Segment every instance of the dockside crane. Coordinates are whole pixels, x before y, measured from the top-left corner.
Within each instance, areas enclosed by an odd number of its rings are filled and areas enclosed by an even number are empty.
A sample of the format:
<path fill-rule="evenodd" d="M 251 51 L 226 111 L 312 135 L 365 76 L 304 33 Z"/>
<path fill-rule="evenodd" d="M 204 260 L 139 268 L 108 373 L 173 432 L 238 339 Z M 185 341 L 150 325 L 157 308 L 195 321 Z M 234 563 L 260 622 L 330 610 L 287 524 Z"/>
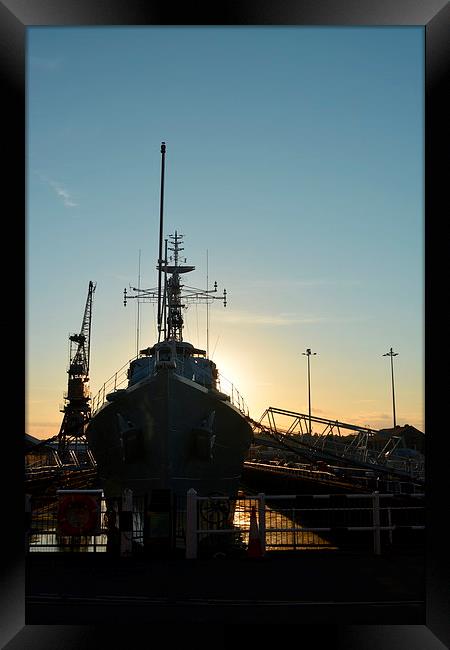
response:
<path fill-rule="evenodd" d="M 89 382 L 90 343 L 91 335 L 92 309 L 93 297 L 96 286 L 95 282 L 90 281 L 86 303 L 80 333 L 69 335 L 70 345 L 68 375 L 68 387 L 67 392 L 64 396 L 65 403 L 61 411 L 64 415 L 58 436 L 58 453 L 61 460 L 66 463 L 70 461 L 72 446 L 77 451 L 82 449 L 87 450 L 87 444 L 85 434 L 86 427 L 90 419 L 91 413 Z"/>

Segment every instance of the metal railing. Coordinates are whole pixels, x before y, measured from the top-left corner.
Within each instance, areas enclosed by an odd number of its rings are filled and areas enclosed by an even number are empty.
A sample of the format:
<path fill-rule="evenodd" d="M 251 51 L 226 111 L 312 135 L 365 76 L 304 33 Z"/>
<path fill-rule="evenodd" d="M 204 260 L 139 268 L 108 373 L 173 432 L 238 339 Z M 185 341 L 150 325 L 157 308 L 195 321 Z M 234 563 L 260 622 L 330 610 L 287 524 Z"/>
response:
<path fill-rule="evenodd" d="M 87 446 L 77 451 L 70 449 L 63 459 L 56 448 L 42 454 L 41 456 L 30 454 L 25 454 L 25 480 L 27 481 L 43 477 L 59 476 L 74 470 L 80 473 L 88 473 L 96 469 L 96 461 L 90 449 Z"/>
<path fill-rule="evenodd" d="M 375 492 L 371 494 L 277 495 L 240 495 L 234 498 L 222 496 L 198 496 L 193 488 L 187 492 L 187 499 L 179 501 L 168 516 L 171 520 L 169 538 L 166 543 L 173 549 L 181 549 L 188 560 L 213 551 L 247 553 L 250 541 L 251 519 L 255 513 L 261 553 L 286 550 L 368 551 L 378 555 L 388 548 L 417 548 L 423 545 L 420 531 L 425 529 L 423 495 L 410 495 L 408 505 L 398 502 L 394 495 Z M 121 499 L 101 499 L 100 525 L 95 535 L 61 535 L 57 496 L 26 497 L 26 551 L 31 552 L 109 552 L 119 555 L 130 555 L 144 551 L 149 538 L 146 532 L 146 504 L 144 496 L 133 496 L 131 491 L 125 490 Z M 75 490 L 79 495 L 93 490 Z"/>
<path fill-rule="evenodd" d="M 252 509 L 256 511 L 260 546 L 263 554 L 268 550 L 297 550 L 309 548 L 335 550 L 353 548 L 372 548 L 374 555 L 381 555 L 383 545 L 394 545 L 394 532 L 397 541 L 411 545 L 411 532 L 425 530 L 423 505 L 395 505 L 394 495 L 375 492 L 371 494 L 315 495 L 266 495 L 262 493 L 252 497 L 244 496 L 231 500 L 227 497 L 199 497 L 192 488 L 187 495 L 186 544 L 186 559 L 195 559 L 207 540 L 214 545 L 214 538 L 228 536 L 231 544 L 239 542 L 245 546 L 249 544 L 250 525 Z M 422 494 L 410 496 L 417 501 L 423 498 Z M 381 507 L 380 500 L 392 500 L 386 505 Z M 408 535 L 405 541 L 405 531 Z M 353 537 L 358 532 L 358 538 Z"/>
<path fill-rule="evenodd" d="M 107 395 L 116 391 L 127 387 L 128 383 L 128 370 L 131 362 L 139 358 L 139 354 L 131 359 L 109 378 L 102 386 L 92 400 L 91 412 L 93 416 L 103 405 L 106 401 Z M 217 380 L 217 389 L 230 397 L 230 402 L 243 414 L 249 416 L 249 410 L 244 399 L 234 384 L 220 373 L 218 373 Z"/>
<path fill-rule="evenodd" d="M 92 400 L 92 404 L 91 411 L 93 416 L 106 401 L 106 396 L 110 393 L 114 392 L 119 389 L 126 387 L 128 382 L 128 370 L 131 362 L 140 357 L 137 355 L 129 360 L 104 383 Z"/>
<path fill-rule="evenodd" d="M 217 381 L 218 389 L 225 394 L 229 395 L 231 404 L 232 404 L 244 415 L 248 417 L 249 415 L 249 410 L 247 405 L 244 399 L 234 384 L 230 380 L 224 377 L 219 371 Z"/>
<path fill-rule="evenodd" d="M 58 499 L 54 496 L 39 497 L 26 495 L 26 513 L 28 517 L 28 526 L 26 532 L 26 548 L 28 552 L 107 552 L 114 542 L 112 531 L 117 532 L 115 537 L 120 536 L 119 519 L 121 509 L 119 505 L 115 508 L 112 503 L 107 504 L 105 499 L 101 498 L 100 521 L 100 528 L 98 534 L 90 535 L 61 535 L 58 531 Z M 130 540 L 132 544 L 142 544 L 143 538 L 143 528 L 144 500 L 135 497 L 131 508 L 132 516 L 132 526 L 130 532 Z"/>
<path fill-rule="evenodd" d="M 409 481 L 393 480 L 386 479 L 376 475 L 368 476 L 355 474 L 355 468 L 352 468 L 353 474 L 348 471 L 343 471 L 339 466 L 329 466 L 329 470 L 316 469 L 310 464 L 293 463 L 277 460 L 266 462 L 252 458 L 244 462 L 244 467 L 258 469 L 266 473 L 271 473 L 276 475 L 289 476 L 293 478 L 301 478 L 328 483 L 332 482 L 337 483 L 344 483 L 354 482 L 359 487 L 356 489 L 366 489 L 371 492 L 375 490 L 388 492 L 396 495 L 423 494 L 423 485 Z"/>
<path fill-rule="evenodd" d="M 292 467 L 285 464 L 275 462 L 271 463 L 266 463 L 249 460 L 244 462 L 244 466 L 251 468 L 256 468 L 276 474 L 290 475 L 291 476 L 324 481 L 328 482 L 331 480 L 336 480 L 336 475 L 327 471 L 311 469 L 311 466 L 297 467 Z"/>

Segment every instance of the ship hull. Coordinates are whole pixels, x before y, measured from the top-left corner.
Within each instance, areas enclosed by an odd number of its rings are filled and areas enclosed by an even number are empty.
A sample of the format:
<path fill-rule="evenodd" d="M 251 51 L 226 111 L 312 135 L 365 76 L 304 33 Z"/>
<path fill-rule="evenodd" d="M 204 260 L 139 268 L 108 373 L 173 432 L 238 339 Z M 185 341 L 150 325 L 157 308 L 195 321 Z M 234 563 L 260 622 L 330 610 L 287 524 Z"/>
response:
<path fill-rule="evenodd" d="M 147 494 L 156 489 L 171 490 L 175 495 L 184 496 L 191 487 L 200 495 L 220 494 L 232 496 L 237 494 L 243 465 L 252 437 L 252 430 L 245 418 L 224 395 L 179 375 L 170 369 L 162 368 L 154 375 L 125 390 L 112 395 L 112 401 L 104 405 L 93 417 L 86 432 L 89 444 L 96 458 L 100 480 L 106 497 L 119 496 L 124 488 L 130 488 L 135 495 Z"/>

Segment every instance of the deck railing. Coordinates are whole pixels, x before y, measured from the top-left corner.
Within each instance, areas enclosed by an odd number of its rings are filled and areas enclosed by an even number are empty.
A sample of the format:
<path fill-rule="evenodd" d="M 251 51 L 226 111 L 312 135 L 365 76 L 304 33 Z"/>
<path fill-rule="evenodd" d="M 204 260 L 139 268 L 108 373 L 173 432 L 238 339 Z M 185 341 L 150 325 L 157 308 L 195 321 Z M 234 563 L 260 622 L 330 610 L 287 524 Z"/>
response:
<path fill-rule="evenodd" d="M 131 359 L 109 378 L 102 386 L 92 400 L 91 412 L 93 416 L 103 405 L 106 401 L 107 395 L 116 391 L 127 387 L 128 383 L 128 370 L 130 363 L 139 357 L 139 354 Z M 220 373 L 218 373 L 217 382 L 217 389 L 221 392 L 229 395 L 231 403 L 243 414 L 249 416 L 249 410 L 244 399 L 234 384 Z"/>
<path fill-rule="evenodd" d="M 128 381 L 128 369 L 131 362 L 138 358 L 138 355 L 128 361 L 105 382 L 92 400 L 92 404 L 91 411 L 93 416 L 106 401 L 106 396 L 110 393 L 117 391 L 115 390 L 126 388 Z"/>

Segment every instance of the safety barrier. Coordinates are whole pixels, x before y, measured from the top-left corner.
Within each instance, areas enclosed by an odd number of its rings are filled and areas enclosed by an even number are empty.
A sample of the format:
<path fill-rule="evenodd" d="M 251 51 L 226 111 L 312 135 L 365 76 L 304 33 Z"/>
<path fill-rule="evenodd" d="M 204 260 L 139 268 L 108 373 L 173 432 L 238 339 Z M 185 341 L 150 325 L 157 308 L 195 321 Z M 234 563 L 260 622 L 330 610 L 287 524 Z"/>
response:
<path fill-rule="evenodd" d="M 405 502 L 399 502 L 395 495 L 375 492 L 370 494 L 272 495 L 240 495 L 234 499 L 224 496 L 199 496 L 192 488 L 185 499 L 170 505 L 146 499 L 125 490 L 121 498 L 105 500 L 97 490 L 61 490 L 58 496 L 39 497 L 26 495 L 25 511 L 26 531 L 26 551 L 31 552 L 110 552 L 117 555 L 128 556 L 150 549 L 179 549 L 189 560 L 210 552 L 231 552 L 246 553 L 255 548 L 255 530 L 259 538 L 257 545 L 263 555 L 268 551 L 318 549 L 333 551 L 350 549 L 371 550 L 378 556 L 388 547 L 423 545 L 420 532 L 425 529 L 423 495 L 409 495 Z M 89 498 L 98 499 L 98 506 L 80 503 Z M 73 512 L 69 512 L 71 503 L 76 505 Z"/>
<path fill-rule="evenodd" d="M 376 556 L 382 553 L 382 531 L 388 532 L 388 544 L 392 544 L 394 530 L 397 534 L 407 531 L 424 530 L 424 505 L 396 505 L 394 494 L 381 494 L 375 491 L 371 494 L 313 495 L 266 495 L 262 493 L 252 497 L 241 496 L 234 500 L 224 496 L 204 497 L 198 495 L 194 489 L 190 489 L 187 494 L 186 539 L 186 559 L 194 559 L 198 556 L 199 544 L 218 535 L 231 537 L 235 542 L 239 535 L 245 547 L 249 541 L 251 512 L 254 507 L 258 514 L 258 528 L 262 553 L 267 550 L 311 548 L 336 549 L 343 539 L 354 533 L 373 533 L 372 549 Z M 351 505 L 335 505 L 327 507 L 323 503 L 332 500 L 339 503 L 350 501 Z M 391 503 L 383 508 L 380 504 L 381 499 L 391 499 Z M 415 494 L 410 499 L 421 499 L 424 495 Z M 209 511 L 210 515 L 205 517 L 203 513 Z"/>
<path fill-rule="evenodd" d="M 111 500 L 108 504 L 104 498 L 98 495 L 99 490 L 61 490 L 57 496 L 39 496 L 25 495 L 26 529 L 26 551 L 31 552 L 105 552 L 111 550 L 117 554 L 126 555 L 130 554 L 132 545 L 142 543 L 143 535 L 143 521 L 144 503 L 142 499 L 124 494 L 122 500 Z M 75 508 L 70 512 L 65 502 L 69 496 L 74 501 L 75 496 L 79 496 L 79 501 L 90 496 L 98 496 L 98 524 L 93 529 L 73 528 L 75 522 L 89 522 L 90 504 L 81 503 L 78 512 Z"/>

